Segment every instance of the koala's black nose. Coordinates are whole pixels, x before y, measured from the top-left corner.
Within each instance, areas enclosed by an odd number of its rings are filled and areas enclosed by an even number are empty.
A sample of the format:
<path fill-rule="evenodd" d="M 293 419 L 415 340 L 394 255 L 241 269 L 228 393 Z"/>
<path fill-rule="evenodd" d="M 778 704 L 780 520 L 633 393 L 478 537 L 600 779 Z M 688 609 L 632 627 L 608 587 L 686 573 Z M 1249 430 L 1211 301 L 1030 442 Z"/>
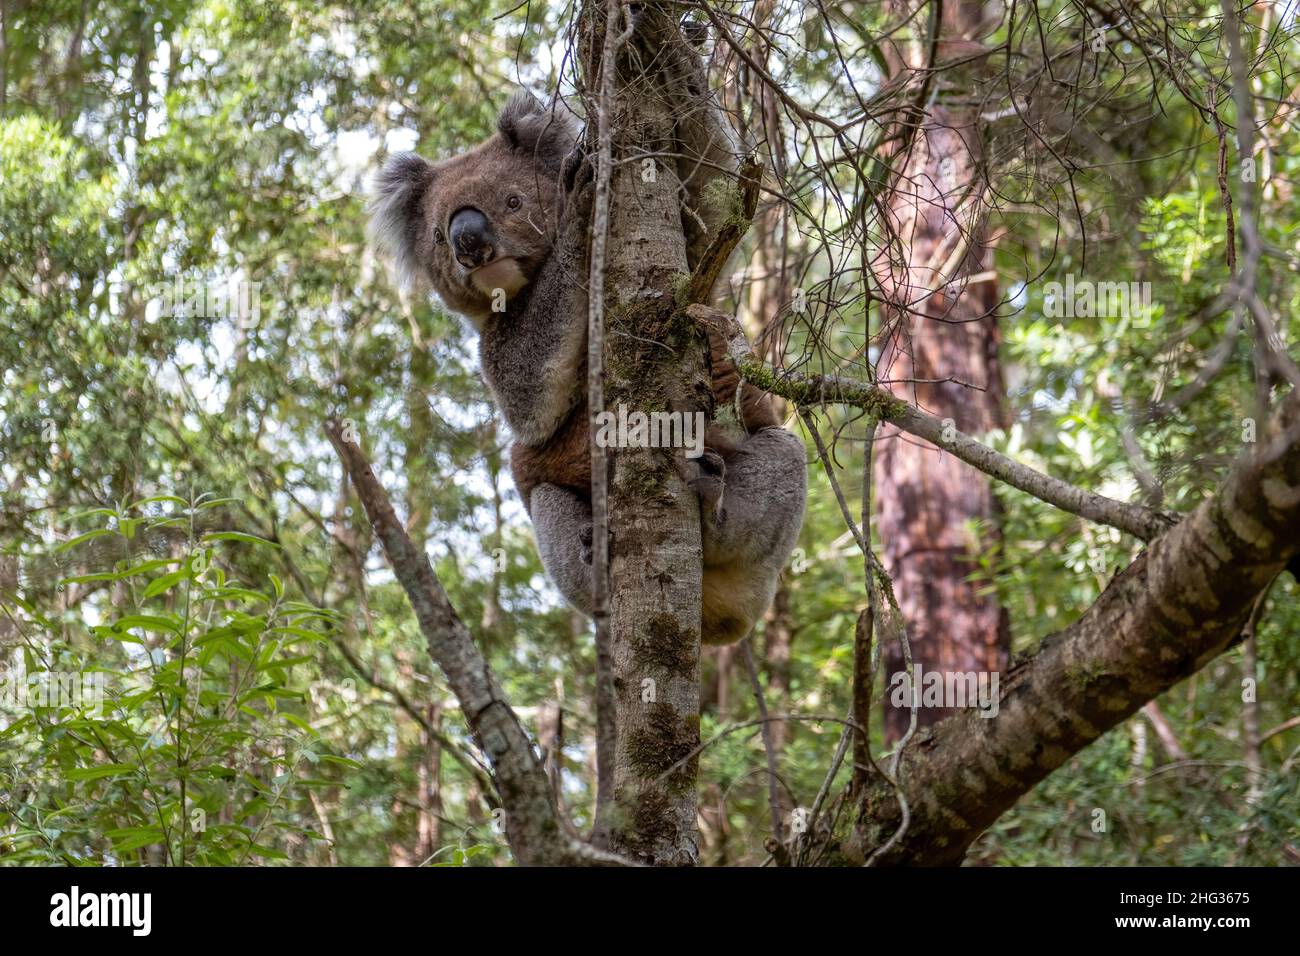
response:
<path fill-rule="evenodd" d="M 467 207 L 456 212 L 452 218 L 449 227 L 449 238 L 457 261 L 467 268 L 475 268 L 491 261 L 496 240 L 491 230 L 489 221 L 479 210 Z"/>

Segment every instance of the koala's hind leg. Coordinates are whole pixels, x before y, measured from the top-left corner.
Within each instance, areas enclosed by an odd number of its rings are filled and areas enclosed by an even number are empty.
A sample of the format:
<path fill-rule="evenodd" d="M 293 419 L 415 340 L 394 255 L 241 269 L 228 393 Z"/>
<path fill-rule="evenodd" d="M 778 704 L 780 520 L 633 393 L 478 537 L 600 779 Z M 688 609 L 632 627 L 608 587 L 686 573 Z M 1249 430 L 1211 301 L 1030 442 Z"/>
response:
<path fill-rule="evenodd" d="M 796 436 L 778 427 L 767 427 L 746 439 L 726 459 L 720 500 L 711 504 L 703 499 L 701 511 L 704 566 L 702 636 L 704 643 L 723 644 L 743 639 L 770 603 L 775 593 L 780 574 L 796 542 L 802 525 L 806 495 L 806 462 L 804 446 Z"/>
<path fill-rule="evenodd" d="M 592 574 L 591 570 L 592 516 L 589 502 L 572 490 L 544 482 L 531 491 L 530 513 L 541 559 L 546 572 L 566 600 L 573 606 L 588 616 L 592 613 Z"/>
<path fill-rule="evenodd" d="M 727 459 L 720 507 L 703 511 L 704 559 L 706 565 L 758 562 L 778 552 L 781 565 L 792 549 L 802 524 L 806 493 L 806 452 L 799 438 L 779 426 L 762 429 L 742 442 Z"/>

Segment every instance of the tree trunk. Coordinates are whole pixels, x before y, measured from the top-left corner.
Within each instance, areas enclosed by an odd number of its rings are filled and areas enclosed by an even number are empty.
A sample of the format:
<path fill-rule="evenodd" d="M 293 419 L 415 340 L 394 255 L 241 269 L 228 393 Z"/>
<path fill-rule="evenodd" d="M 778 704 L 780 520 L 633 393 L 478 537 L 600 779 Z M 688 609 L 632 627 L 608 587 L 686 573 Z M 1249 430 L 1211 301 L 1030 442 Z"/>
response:
<path fill-rule="evenodd" d="M 883 263 L 876 275 L 888 302 L 878 375 L 896 395 L 941 418 L 952 419 L 956 429 L 976 435 L 1004 425 L 1003 382 L 998 361 L 997 284 L 989 275 L 994 260 L 979 211 L 982 182 L 978 116 L 935 106 L 928 111 L 906 154 L 895 158 L 902 168 L 890 202 L 891 219 L 908 261 Z M 1009 648 L 1007 617 L 994 596 L 969 579 L 978 566 L 974 560 L 993 551 L 999 542 L 997 506 L 987 478 L 943 451 L 886 427 L 877 435 L 874 468 L 877 519 L 884 560 L 907 625 L 913 662 L 930 672 L 998 672 L 1006 668 Z M 979 21 L 979 6 L 957 3 L 946 9 L 940 35 L 960 38 Z M 894 706 L 887 691 L 883 699 L 887 739 L 898 740 L 909 726 L 910 708 Z M 901 647 L 893 643 L 885 648 L 886 679 L 905 670 Z M 921 727 L 951 715 L 952 709 L 926 707 L 917 712 Z"/>
<path fill-rule="evenodd" d="M 614 758 L 610 847 L 629 857 L 657 865 L 694 864 L 698 855 L 696 775 L 699 737 L 699 661 L 701 604 L 701 545 L 698 501 L 676 472 L 670 451 L 621 447 L 613 453 L 609 493 L 611 637 L 617 734 Z M 707 412 L 710 394 L 702 342 L 693 329 L 675 322 L 675 282 L 688 273 L 674 157 L 681 151 L 674 139 L 673 90 L 659 70 L 667 58 L 655 55 L 667 43 L 681 42 L 674 21 L 659 7 L 645 3 L 635 13 L 635 30 L 615 56 L 613 97 L 595 108 L 608 110 L 607 127 L 612 133 L 607 254 L 604 259 L 606 408 L 610 410 Z M 620 11 L 619 3 L 586 9 L 587 77 L 599 77 L 606 11 Z M 602 230 L 599 193 L 594 231 Z M 610 36 L 621 34 L 626 22 L 621 16 Z"/>

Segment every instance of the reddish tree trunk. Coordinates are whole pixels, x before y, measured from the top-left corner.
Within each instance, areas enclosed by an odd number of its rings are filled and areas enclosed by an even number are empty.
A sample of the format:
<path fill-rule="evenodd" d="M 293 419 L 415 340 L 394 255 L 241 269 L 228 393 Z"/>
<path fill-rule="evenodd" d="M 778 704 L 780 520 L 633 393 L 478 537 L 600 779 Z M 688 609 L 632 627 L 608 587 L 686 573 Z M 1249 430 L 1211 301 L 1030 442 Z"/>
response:
<path fill-rule="evenodd" d="M 979 209 L 983 189 L 977 115 L 962 115 L 937 105 L 928 110 L 907 154 L 894 158 L 901 175 L 889 205 L 893 224 L 908 258 L 907 263 L 877 264 L 877 277 L 889 301 L 878 377 L 896 394 L 939 417 L 952 419 L 955 429 L 975 435 L 1004 424 L 1004 387 L 998 361 L 997 284 L 991 276 L 993 253 Z M 906 621 L 913 660 L 927 671 L 999 671 L 1006 667 L 1010 647 L 1006 616 L 993 594 L 969 578 L 978 568 L 976 559 L 998 548 L 998 510 L 987 478 L 949 454 L 886 425 L 878 434 L 874 472 L 876 512 L 883 557 Z M 944 37 L 963 37 L 978 13 L 970 4 L 945 12 Z M 884 698 L 886 737 L 897 740 L 909 726 L 909 708 L 892 706 L 888 686 Z M 905 670 L 901 648 L 895 643 L 886 649 L 887 678 Z M 952 712 L 941 708 L 921 708 L 919 725 L 933 724 Z"/>

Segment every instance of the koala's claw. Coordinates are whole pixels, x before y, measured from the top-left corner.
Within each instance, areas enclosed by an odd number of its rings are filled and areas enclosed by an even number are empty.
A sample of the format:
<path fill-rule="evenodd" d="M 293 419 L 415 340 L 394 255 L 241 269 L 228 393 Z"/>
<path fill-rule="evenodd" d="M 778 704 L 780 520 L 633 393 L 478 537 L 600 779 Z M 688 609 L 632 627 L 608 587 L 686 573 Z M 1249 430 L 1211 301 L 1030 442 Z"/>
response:
<path fill-rule="evenodd" d="M 679 466 L 679 471 L 683 479 L 699 496 L 703 505 L 713 511 L 715 517 L 721 517 L 726 467 L 721 455 L 707 448 L 700 457 L 693 459 L 685 459 Z"/>
<path fill-rule="evenodd" d="M 562 181 L 565 192 L 570 193 L 579 187 L 594 181 L 594 166 L 579 140 L 564 159 L 562 169 Z"/>
<path fill-rule="evenodd" d="M 591 566 L 593 562 L 593 526 L 589 523 L 579 531 L 580 551 L 580 558 L 583 563 Z"/>

